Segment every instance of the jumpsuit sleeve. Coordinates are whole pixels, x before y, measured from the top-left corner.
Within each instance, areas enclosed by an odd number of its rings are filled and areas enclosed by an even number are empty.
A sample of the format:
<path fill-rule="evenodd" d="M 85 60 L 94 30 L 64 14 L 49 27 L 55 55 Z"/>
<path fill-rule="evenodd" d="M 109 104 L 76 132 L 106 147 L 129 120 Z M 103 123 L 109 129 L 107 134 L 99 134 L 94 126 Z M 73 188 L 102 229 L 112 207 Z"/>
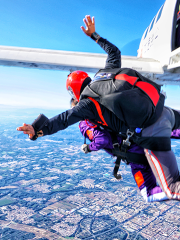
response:
<path fill-rule="evenodd" d="M 72 125 L 82 120 L 84 120 L 88 118 L 93 119 L 97 119 L 98 117 L 97 112 L 95 108 L 93 103 L 88 99 L 85 99 L 81 101 L 75 107 L 60 114 L 48 120 L 50 121 L 42 128 L 43 134 L 43 136 L 53 134 L 61 130 L 63 130 Z"/>
<path fill-rule="evenodd" d="M 105 69 L 121 68 L 121 53 L 119 49 L 114 45 L 107 40 L 101 37 L 98 41 L 99 46 L 105 51 L 108 55 L 106 62 Z"/>
<path fill-rule="evenodd" d="M 92 132 L 93 130 L 93 139 L 90 141 L 92 141 L 89 145 L 89 149 L 92 151 L 97 151 L 104 148 L 108 148 L 110 144 L 111 145 L 112 145 L 111 136 L 104 132 L 105 131 L 91 129 Z"/>

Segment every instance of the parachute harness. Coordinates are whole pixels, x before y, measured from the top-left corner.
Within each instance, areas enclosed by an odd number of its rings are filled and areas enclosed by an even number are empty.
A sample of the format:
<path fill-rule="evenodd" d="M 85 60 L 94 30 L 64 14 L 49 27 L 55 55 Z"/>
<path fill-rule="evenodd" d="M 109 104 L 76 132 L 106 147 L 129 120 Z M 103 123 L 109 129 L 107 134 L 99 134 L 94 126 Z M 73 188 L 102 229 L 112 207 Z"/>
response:
<path fill-rule="evenodd" d="M 117 142 L 113 143 L 113 146 L 115 154 L 117 157 L 114 168 L 113 173 L 114 177 L 119 180 L 120 179 L 122 178 L 121 174 L 118 174 L 118 172 L 120 165 L 122 159 L 128 166 L 129 163 L 127 159 L 126 158 L 126 153 L 128 149 L 131 145 L 130 138 L 134 135 L 134 131 L 132 130 L 127 129 L 126 135 L 126 139 L 124 140 L 123 141 L 121 145 Z M 136 128 L 135 131 L 136 133 L 140 133 L 142 129 L 138 128 Z"/>

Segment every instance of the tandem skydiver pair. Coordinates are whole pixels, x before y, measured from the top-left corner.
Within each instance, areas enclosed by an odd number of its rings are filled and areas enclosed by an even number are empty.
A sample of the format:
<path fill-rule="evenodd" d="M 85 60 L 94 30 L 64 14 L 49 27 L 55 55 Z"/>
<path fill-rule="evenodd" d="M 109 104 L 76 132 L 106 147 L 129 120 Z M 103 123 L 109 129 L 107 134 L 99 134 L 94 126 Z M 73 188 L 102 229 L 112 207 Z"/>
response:
<path fill-rule="evenodd" d="M 168 200 L 167 196 L 157 184 L 155 177 L 145 156 L 144 149 L 136 144 L 132 144 L 126 152 L 122 152 L 120 147 L 123 141 L 123 138 L 117 134 L 110 132 L 103 128 L 98 126 L 87 120 L 79 122 L 79 128 L 81 132 L 85 139 L 83 144 L 81 148 L 85 154 L 103 149 L 109 154 L 114 157 L 116 157 L 115 168 L 114 166 L 113 174 L 117 179 L 121 179 L 121 175 L 117 173 L 122 159 L 126 164 L 130 165 L 132 174 L 137 185 L 143 198 L 147 202 L 159 201 Z M 179 139 L 180 137 L 180 129 L 172 131 L 171 137 Z M 71 108 L 75 106 L 78 102 L 72 98 L 70 102 Z M 91 144 L 86 144 L 86 138 L 90 140 Z"/>
<path fill-rule="evenodd" d="M 156 179 L 145 156 L 144 149 L 139 146 L 135 144 L 131 145 L 126 153 L 122 158 L 121 154 L 120 156 L 114 147 L 114 143 L 121 145 L 123 140 L 123 138 L 117 135 L 116 136 L 106 130 L 101 128 L 87 120 L 79 122 L 79 127 L 81 132 L 84 137 L 89 139 L 92 142 L 89 144 L 84 143 L 82 146 L 82 151 L 87 154 L 93 151 L 97 151 L 103 149 L 109 154 L 118 158 L 121 160 L 125 161 L 125 163 L 130 165 L 133 176 L 142 196 L 146 202 L 161 201 L 168 199 L 166 195 L 162 190 L 157 184 Z M 172 131 L 171 137 L 179 139 L 180 137 L 180 129 Z M 115 177 L 120 176 L 117 178 L 121 179 L 120 175 L 116 173 Z M 114 170 L 120 168 L 115 166 Z M 117 159 L 115 163 L 117 165 Z M 114 171 L 113 172 L 115 175 Z"/>
<path fill-rule="evenodd" d="M 146 157 L 154 175 L 161 188 L 169 199 L 180 199 L 180 189 L 179 172 L 175 156 L 171 149 L 171 143 L 170 139 L 172 130 L 180 128 L 180 116 L 179 112 L 170 108 L 164 106 L 164 96 L 161 92 L 160 86 L 149 80 L 133 69 L 121 68 L 121 54 L 119 49 L 111 43 L 98 35 L 95 31 L 95 24 L 94 19 L 87 15 L 84 20 L 86 28 L 81 27 L 84 33 L 95 41 L 105 50 L 108 55 L 106 63 L 105 69 L 99 71 L 93 80 L 89 77 L 87 73 L 80 71 L 75 71 L 69 75 L 66 84 L 67 89 L 79 103 L 76 106 L 50 119 L 42 115 L 37 118 L 32 125 L 26 124 L 16 129 L 29 135 L 30 139 L 36 139 L 40 136 L 53 134 L 60 130 L 64 130 L 69 126 L 79 121 L 87 119 L 96 124 L 102 126 L 109 131 L 122 135 L 122 137 L 126 137 L 125 142 L 131 144 L 135 143 L 145 149 Z M 140 128 L 142 132 L 136 133 L 135 128 Z"/>

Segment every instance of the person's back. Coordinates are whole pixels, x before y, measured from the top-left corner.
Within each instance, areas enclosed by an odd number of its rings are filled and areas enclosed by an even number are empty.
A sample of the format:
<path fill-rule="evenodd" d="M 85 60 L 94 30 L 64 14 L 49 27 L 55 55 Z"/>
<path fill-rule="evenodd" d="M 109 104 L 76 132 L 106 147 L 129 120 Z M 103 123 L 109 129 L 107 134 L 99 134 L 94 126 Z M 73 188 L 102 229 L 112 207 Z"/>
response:
<path fill-rule="evenodd" d="M 164 102 L 165 98 L 163 94 L 160 94 L 160 87 L 159 85 L 144 77 L 139 73 L 133 69 L 125 68 L 117 68 L 109 69 L 105 68 L 100 70 L 95 76 L 91 82 L 84 88 L 80 96 L 80 100 L 86 98 L 92 99 L 96 101 L 104 106 L 112 112 L 123 122 L 127 125 L 129 129 L 144 128 L 156 122 L 160 116 L 162 112 L 164 106 Z M 102 41 L 101 37 L 98 41 Z"/>

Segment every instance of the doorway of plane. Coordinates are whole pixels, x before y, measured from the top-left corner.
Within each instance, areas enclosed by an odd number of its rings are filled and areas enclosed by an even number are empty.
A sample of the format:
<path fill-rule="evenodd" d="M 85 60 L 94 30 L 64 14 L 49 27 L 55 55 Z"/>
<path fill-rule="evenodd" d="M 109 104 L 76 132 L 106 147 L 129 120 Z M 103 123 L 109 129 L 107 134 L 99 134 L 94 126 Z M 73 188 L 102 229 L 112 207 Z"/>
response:
<path fill-rule="evenodd" d="M 173 24 L 172 39 L 172 51 L 180 47 L 180 0 L 178 0 L 176 5 L 174 17 Z"/>

